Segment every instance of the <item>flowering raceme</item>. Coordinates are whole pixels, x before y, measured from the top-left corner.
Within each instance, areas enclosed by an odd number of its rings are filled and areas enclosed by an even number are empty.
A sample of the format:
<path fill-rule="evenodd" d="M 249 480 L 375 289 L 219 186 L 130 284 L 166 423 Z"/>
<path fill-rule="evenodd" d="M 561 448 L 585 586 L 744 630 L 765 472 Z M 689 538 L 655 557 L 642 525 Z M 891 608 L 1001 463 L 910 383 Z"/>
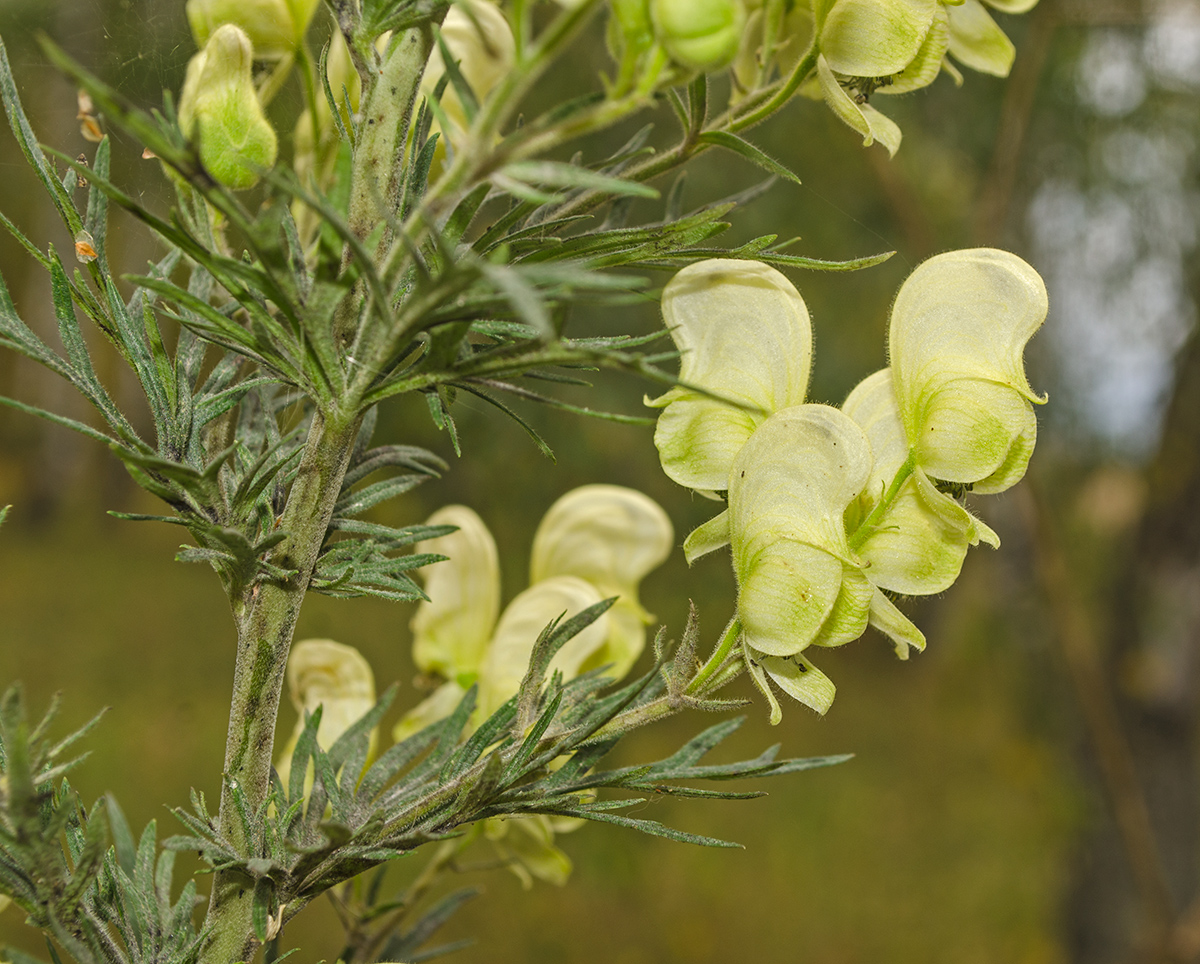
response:
<path fill-rule="evenodd" d="M 746 667 L 771 702 L 773 722 L 780 716 L 767 680 L 823 714 L 833 699 L 834 685 L 801 654 L 810 646 L 837 646 L 859 637 L 869 623 L 891 638 L 901 658 L 926 640 L 886 595 L 940 593 L 957 579 L 968 546 L 983 541 L 998 547 L 996 534 L 967 511 L 950 493 L 1002 491 L 1023 476 L 1037 434 L 1031 403 L 1044 401 L 1028 385 L 1022 362 L 1023 348 L 1047 315 L 1045 288 L 1035 270 L 1014 255 L 988 248 L 942 254 L 923 263 L 904 282 L 893 308 L 889 338 L 890 368 L 871 375 L 854 390 L 841 410 L 803 403 L 811 355 L 808 317 L 798 292 L 774 270 L 752 262 L 709 261 L 685 268 L 663 291 L 663 317 L 681 353 L 681 380 L 690 383 L 649 404 L 666 405 L 656 433 L 661 462 L 670 478 L 695 488 L 728 492 L 729 509 L 690 534 L 684 548 L 689 562 L 729 543 L 739 587 L 738 616 Z M 769 280 L 770 297 L 758 287 Z"/>

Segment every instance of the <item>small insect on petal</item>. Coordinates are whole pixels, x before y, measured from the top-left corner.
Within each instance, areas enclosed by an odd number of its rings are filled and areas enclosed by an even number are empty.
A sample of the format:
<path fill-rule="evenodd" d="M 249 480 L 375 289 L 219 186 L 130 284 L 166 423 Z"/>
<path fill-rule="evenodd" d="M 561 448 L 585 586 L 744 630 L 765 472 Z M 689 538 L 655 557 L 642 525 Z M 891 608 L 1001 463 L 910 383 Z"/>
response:
<path fill-rule="evenodd" d="M 84 230 L 76 234 L 75 243 L 75 254 L 78 261 L 85 264 L 95 261 L 98 257 L 98 253 L 94 246 L 94 240 L 88 231 Z"/>

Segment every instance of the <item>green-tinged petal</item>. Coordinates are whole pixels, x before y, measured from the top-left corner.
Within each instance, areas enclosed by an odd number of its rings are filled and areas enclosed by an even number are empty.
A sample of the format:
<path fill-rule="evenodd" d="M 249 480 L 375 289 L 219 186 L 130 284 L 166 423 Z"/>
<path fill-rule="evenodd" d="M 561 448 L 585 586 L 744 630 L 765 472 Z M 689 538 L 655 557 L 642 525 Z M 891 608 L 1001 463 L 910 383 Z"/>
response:
<path fill-rule="evenodd" d="M 753 555 L 738 557 L 739 596 L 738 609 L 746 641 L 759 651 L 778 656 L 792 655 L 811 645 L 828 619 L 841 592 L 844 571 L 842 560 L 812 545 L 778 538 Z"/>
<path fill-rule="evenodd" d="M 858 77 L 883 77 L 900 72 L 917 56 L 935 15 L 937 0 L 837 0 L 826 15 L 820 34 L 820 49 L 833 71 L 844 75 Z"/>
<path fill-rule="evenodd" d="M 861 428 L 843 412 L 829 406 L 810 404 L 779 411 L 760 426 L 738 456 L 731 479 L 729 494 L 733 555 L 739 574 L 751 555 L 780 538 L 807 543 L 852 563 L 842 520 L 847 506 L 857 498 L 870 477 L 872 462 L 869 444 Z"/>
<path fill-rule="evenodd" d="M 948 8 L 950 33 L 948 48 L 950 54 L 963 65 L 983 73 L 1007 78 L 1015 58 L 1015 47 L 978 0 L 966 0 L 963 4 Z"/>
<path fill-rule="evenodd" d="M 288 785 L 292 753 L 304 728 L 305 711 L 312 713 L 320 705 L 323 709 L 316 740 L 323 749 L 329 749 L 340 736 L 375 705 L 375 689 L 373 672 L 365 659 L 355 648 L 329 640 L 312 639 L 299 642 L 292 648 L 287 667 L 287 679 L 290 698 L 299 715 L 295 730 L 276 763 L 276 769 L 284 786 Z M 376 737 L 373 731 L 370 741 L 373 749 Z"/>
<path fill-rule="evenodd" d="M 901 288 L 893 307 L 889 335 L 889 350 L 896 397 L 907 438 L 916 451 L 919 464 L 934 478 L 965 484 L 984 483 L 989 491 L 996 491 L 1020 477 L 1036 432 L 1028 402 L 1044 402 L 1030 387 L 1024 371 L 1024 346 L 1044 321 L 1048 307 L 1044 284 L 1036 271 L 1015 255 L 992 248 L 944 253 L 925 262 L 912 273 Z"/>
<path fill-rule="evenodd" d="M 639 656 L 645 642 L 645 623 L 652 619 L 641 607 L 637 591 L 641 580 L 666 560 L 674 543 L 673 527 L 664 510 L 653 500 L 639 491 L 619 486 L 598 484 L 580 487 L 564 495 L 547 512 L 534 537 L 530 576 L 532 584 L 559 575 L 574 575 L 594 585 L 604 597 L 619 596 L 618 602 L 610 612 L 611 634 L 605 648 L 592 659 L 592 665 L 610 665 L 617 679 L 626 673 Z"/>
<path fill-rule="evenodd" d="M 919 51 L 910 63 L 900 72 L 893 76 L 890 83 L 878 87 L 875 93 L 882 94 L 900 94 L 923 88 L 932 83 L 941 71 L 942 63 L 948 48 L 949 34 L 948 16 L 944 7 L 938 3 L 933 20 Z"/>
<path fill-rule="evenodd" d="M 843 562 L 841 586 L 830 615 L 812 640 L 811 645 L 830 647 L 840 646 L 859 638 L 867 628 L 871 599 L 875 589 L 862 569 Z"/>
<path fill-rule="evenodd" d="M 781 717 L 781 711 L 766 681 L 768 679 L 794 699 L 822 715 L 826 713 L 834 700 L 836 689 L 831 680 L 803 656 L 798 654 L 787 658 L 783 658 L 762 654 L 747 646 L 745 650 L 747 663 L 752 677 L 762 692 L 767 695 L 771 706 L 771 724 L 776 725 Z"/>
<path fill-rule="evenodd" d="M 571 618 L 604 598 L 594 586 L 575 576 L 557 576 L 537 583 L 516 597 L 501 616 L 480 668 L 479 679 L 479 715 L 484 719 L 516 693 L 526 672 L 535 643 L 546 626 L 561 617 Z M 551 662 L 548 673 L 560 672 L 567 680 L 577 675 L 588 660 L 605 644 L 610 632 L 609 618 L 606 613 L 566 643 Z"/>
<path fill-rule="evenodd" d="M 1036 419 L 1029 401 L 1009 386 L 974 378 L 960 378 L 930 386 L 922 401 L 926 410 L 918 415 L 922 433 L 914 440 L 918 462 L 931 477 L 950 482 L 988 484 L 988 491 L 1001 491 L 1023 477 L 1036 437 Z"/>
<path fill-rule="evenodd" d="M 530 889 L 534 878 L 559 886 L 565 885 L 573 869 L 572 862 L 566 854 L 554 845 L 554 831 L 552 821 L 544 815 L 492 818 L 486 822 L 485 833 L 509 868 L 522 882 L 525 889 Z"/>
<path fill-rule="evenodd" d="M 297 24 L 288 0 L 188 0 L 185 9 L 190 28 L 197 47 L 203 48 L 217 29 L 224 24 L 233 24 L 246 33 L 253 45 L 255 56 L 261 59 L 277 60 L 294 52 L 308 20 L 303 20 L 303 27 Z"/>
<path fill-rule="evenodd" d="M 782 710 L 769 683 L 759 657 L 752 656 L 752 650 L 743 644 L 743 660 L 750 678 L 758 690 L 768 702 L 769 712 L 769 721 L 772 726 L 778 725 L 782 719 Z"/>
<path fill-rule="evenodd" d="M 821 92 L 827 104 L 842 121 L 863 136 L 863 146 L 869 146 L 877 141 L 885 146 L 890 156 L 894 156 L 899 147 L 902 135 L 898 125 L 866 103 L 858 104 L 841 85 L 823 56 L 818 56 L 817 74 Z"/>
<path fill-rule="evenodd" d="M 455 525 L 459 531 L 418 544 L 416 552 L 446 555 L 449 559 L 421 569 L 429 599 L 420 603 L 410 623 L 413 639 L 413 659 L 420 671 L 454 679 L 464 674 L 477 673 L 499 612 L 500 594 L 500 575 L 497 549 L 491 533 L 476 513 L 464 506 L 452 505 L 438 510 L 427 520 L 426 525 Z"/>
<path fill-rule="evenodd" d="M 923 652 L 926 644 L 924 635 L 891 601 L 882 591 L 877 589 L 872 599 L 870 614 L 870 625 L 892 639 L 897 656 L 901 659 L 907 659 L 911 647 Z"/>
<path fill-rule="evenodd" d="M 665 408 L 654 437 L 666 475 L 690 488 L 720 491 L 727 489 L 733 460 L 756 426 L 774 411 L 803 403 L 807 388 L 812 352 L 811 322 L 804 302 L 792 284 L 777 270 L 757 262 L 718 259 L 699 262 L 680 271 L 665 288 L 662 299 L 664 320 L 682 354 L 680 379 L 747 407 L 741 409 L 678 386 L 650 404 Z"/>
<path fill-rule="evenodd" d="M 650 0 L 650 10 L 656 36 L 673 60 L 683 66 L 694 70 L 711 71 L 728 65 L 736 55 L 746 23 L 746 11 L 742 0 Z"/>
<path fill-rule="evenodd" d="M 974 519 L 948 495 L 938 492 L 918 468 L 905 481 L 884 515 L 873 526 L 873 531 L 858 548 L 858 554 L 867 563 L 866 574 L 873 584 L 911 596 L 941 592 L 957 579 L 968 546 L 977 540 Z M 862 496 L 853 523 L 855 530 L 869 516 L 908 457 L 909 449 L 894 395 L 890 369 L 883 369 L 867 377 L 850 393 L 842 409 L 864 429 L 875 458 L 871 480 Z"/>
<path fill-rule="evenodd" d="M 684 543 L 685 558 L 689 566 L 702 556 L 725 547 L 730 544 L 729 514 L 727 510 L 707 522 L 699 526 L 689 534 Z"/>
<path fill-rule="evenodd" d="M 392 734 L 393 741 L 399 743 L 428 726 L 448 717 L 459 705 L 466 692 L 460 684 L 454 681 L 449 681 L 437 688 L 432 694 L 403 716 L 393 729 Z"/>

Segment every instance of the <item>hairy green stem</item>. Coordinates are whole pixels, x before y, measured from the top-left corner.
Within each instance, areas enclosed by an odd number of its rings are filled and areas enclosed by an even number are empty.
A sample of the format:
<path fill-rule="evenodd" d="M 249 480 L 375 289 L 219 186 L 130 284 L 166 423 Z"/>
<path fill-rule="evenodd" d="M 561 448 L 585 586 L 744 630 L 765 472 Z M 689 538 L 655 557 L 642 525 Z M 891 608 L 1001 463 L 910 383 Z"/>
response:
<path fill-rule="evenodd" d="M 849 549 L 856 552 L 877 529 L 881 520 L 898 496 L 901 488 L 916 468 L 916 450 L 910 450 L 909 455 L 899 469 L 883 496 L 867 517 L 848 538 Z"/>
<path fill-rule="evenodd" d="M 241 853 L 255 857 L 261 842 L 247 839 L 233 791 L 240 790 L 251 815 L 259 811 L 268 795 L 276 721 L 295 625 L 322 546 L 358 432 L 360 419 L 316 414 L 296 479 L 292 486 L 280 525 L 289 535 L 272 554 L 271 563 L 296 573 L 285 582 L 258 584 L 233 605 L 239 634 L 217 830 Z M 234 871 L 218 871 L 214 876 L 206 924 L 213 932 L 201 958 L 202 964 L 224 964 L 249 959 L 254 947 L 251 913 L 253 882 Z"/>
<path fill-rule="evenodd" d="M 722 637 L 710 658 L 701 668 L 684 691 L 689 695 L 700 695 L 706 692 L 705 686 L 724 666 L 730 654 L 737 643 L 742 631 L 742 624 L 736 613 L 730 620 Z"/>

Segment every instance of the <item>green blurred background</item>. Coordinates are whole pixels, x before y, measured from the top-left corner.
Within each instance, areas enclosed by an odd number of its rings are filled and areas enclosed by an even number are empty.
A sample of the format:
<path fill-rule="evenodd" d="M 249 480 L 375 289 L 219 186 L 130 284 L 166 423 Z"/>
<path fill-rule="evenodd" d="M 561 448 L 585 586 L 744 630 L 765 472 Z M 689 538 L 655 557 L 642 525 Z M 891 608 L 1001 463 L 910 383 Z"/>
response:
<path fill-rule="evenodd" d="M 974 504 L 1006 542 L 1002 551 L 975 550 L 952 592 L 906 605 L 929 639 L 929 651 L 901 664 L 876 633 L 821 659 L 839 694 L 825 719 L 793 704 L 773 731 L 760 702 L 724 754 L 753 753 L 778 740 L 787 756 L 855 752 L 847 765 L 769 783 L 770 797 L 747 802 L 653 801 L 638 812 L 691 831 L 738 840 L 745 851 L 700 850 L 597 825 L 560 840 L 577 869 L 563 890 L 539 883 L 527 892 L 505 871 L 464 873 L 487 892 L 446 927 L 445 939 L 478 938 L 457 960 L 499 962 L 914 962 L 1043 964 L 1131 960 L 1148 918 L 1096 770 L 1061 628 L 1082 612 L 1084 642 L 1136 766 L 1174 906 L 1186 908 L 1197 885 L 1196 673 L 1200 619 L 1200 526 L 1187 509 L 1200 494 L 1200 369 L 1194 337 L 1195 138 L 1200 136 L 1200 4 L 1191 0 L 1158 3 L 1045 0 L 1031 16 L 1000 18 L 1020 51 L 1009 82 L 970 73 L 960 90 L 945 76 L 927 90 L 881 104 L 904 128 L 905 142 L 894 162 L 878 147 L 865 150 L 822 104 L 795 102 L 752 137 L 799 172 L 805 186 L 779 185 L 735 215 L 729 245 L 766 232 L 803 237 L 795 252 L 838 259 L 895 249 L 891 262 L 858 274 L 794 273 L 817 330 L 812 400 L 839 403 L 857 380 L 883 364 L 887 312 L 896 288 L 916 263 L 936 251 L 987 242 L 1020 252 L 1047 277 L 1053 309 L 1028 358 L 1034 387 L 1049 391 L 1033 478 L 1021 490 Z M 113 790 L 136 827 L 157 818 L 163 836 L 178 826 L 164 807 L 186 804 L 189 786 L 217 795 L 234 639 L 223 596 L 210 571 L 171 562 L 179 533 L 110 519 L 104 510 L 156 511 L 99 446 L 0 409 L 0 504 L 15 504 L 0 540 L 0 684 L 22 679 L 34 707 L 63 691 L 66 726 L 112 706 L 89 745 L 93 755 L 74 779 L 86 797 Z M 450 474 L 379 512 L 380 522 L 415 522 L 448 501 L 472 504 L 494 530 L 501 549 L 506 599 L 525 587 L 531 534 L 545 508 L 574 485 L 599 481 L 636 486 L 661 501 L 681 538 L 712 510 L 661 476 L 649 431 L 524 409 L 559 455 L 548 463 L 515 425 L 463 401 L 459 414 L 466 457 L 458 462 L 419 406 L 405 402 L 382 412 L 380 439 L 426 445 L 454 461 Z M 32 39 L 38 30 L 143 103 L 178 87 L 191 47 L 181 3 L 156 0 L 0 0 L 0 29 L 41 139 L 73 154 L 90 149 L 77 130 L 75 91 L 48 67 Z M 381 685 L 400 680 L 404 706 L 417 700 L 408 651 L 410 606 L 315 598 L 306 603 L 299 636 L 328 636 L 360 648 Z M 688 572 L 679 553 L 643 584 L 643 602 L 676 634 L 695 598 L 707 642 L 714 640 L 734 604 L 727 560 L 709 557 Z M 0 135 L 0 207 L 39 243 L 69 245 L 6 131 Z M 84 404 L 45 372 L 0 354 L 0 392 L 85 419 Z M 0 237 L 0 268 L 25 319 L 49 333 L 48 284 L 8 236 Z M 757 175 L 738 160 L 709 155 L 688 174 L 687 199 L 697 205 L 756 183 Z M 323 901 L 287 931 L 303 962 L 337 954 L 341 930 Z M 162 175 L 130 140 L 115 139 L 115 178 L 157 204 L 165 197 Z M 626 763 L 669 751 L 709 719 L 682 718 L 645 730 L 620 751 Z M 617 315 L 580 309 L 573 332 L 653 331 L 659 323 L 654 299 Z M 118 215 L 109 238 L 110 259 L 136 272 L 156 251 L 142 231 Z M 618 375 L 600 379 L 586 402 L 636 414 L 648 385 Z M 545 94 L 588 83 L 606 64 L 598 31 Z M 1035 573 L 1064 553 L 1069 591 L 1044 595 Z M 104 373 L 124 406 L 141 416 L 129 377 L 109 358 Z M 12 909 L 0 917 L 0 941 L 36 949 Z M 641 122 L 586 148 L 593 155 L 629 136 Z M 283 127 L 298 107 L 284 95 L 272 109 Z M 661 111 L 656 138 L 670 137 L 672 118 Z M 1041 504 L 1050 534 L 1030 525 Z"/>

